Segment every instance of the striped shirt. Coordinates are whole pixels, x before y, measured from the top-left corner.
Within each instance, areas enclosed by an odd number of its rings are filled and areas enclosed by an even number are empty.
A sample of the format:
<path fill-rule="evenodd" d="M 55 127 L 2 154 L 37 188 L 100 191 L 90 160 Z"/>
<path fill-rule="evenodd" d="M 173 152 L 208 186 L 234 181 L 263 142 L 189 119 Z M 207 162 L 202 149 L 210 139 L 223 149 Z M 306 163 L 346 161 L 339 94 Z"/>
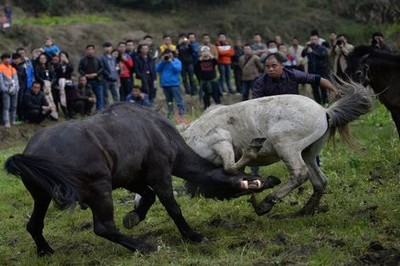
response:
<path fill-rule="evenodd" d="M 284 68 L 282 73 L 279 78 L 273 78 L 265 74 L 256 79 L 253 90 L 253 98 L 260 98 L 260 97 L 277 95 L 286 94 L 299 94 L 298 89 L 298 83 L 302 84 L 306 83 L 311 84 L 319 84 L 321 79 L 320 75 L 313 74 L 307 73 L 294 69 L 288 69 Z"/>

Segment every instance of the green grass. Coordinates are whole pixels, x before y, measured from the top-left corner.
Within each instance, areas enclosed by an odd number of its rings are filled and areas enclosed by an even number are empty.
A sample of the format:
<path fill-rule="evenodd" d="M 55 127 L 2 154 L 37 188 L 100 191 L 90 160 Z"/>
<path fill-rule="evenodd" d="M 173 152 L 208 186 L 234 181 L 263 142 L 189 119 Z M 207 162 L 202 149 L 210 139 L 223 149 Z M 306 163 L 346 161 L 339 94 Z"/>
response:
<path fill-rule="evenodd" d="M 370 243 L 377 240 L 386 248 L 400 248 L 400 207 L 399 141 L 393 124 L 387 111 L 380 105 L 375 110 L 353 124 L 353 132 L 359 143 L 360 152 L 354 152 L 339 142 L 336 149 L 326 145 L 321 155 L 322 168 L 329 179 L 328 189 L 322 200 L 322 207 L 327 211 L 308 217 L 277 219 L 257 216 L 247 202 L 247 197 L 222 202 L 200 198 L 193 199 L 179 193 L 182 181 L 174 178 L 174 186 L 177 191 L 177 200 L 188 223 L 195 229 L 209 238 L 208 242 L 195 245 L 182 241 L 176 227 L 158 200 L 151 209 L 146 220 L 131 230 L 122 228 L 122 216 L 133 208 L 132 195 L 123 189 L 114 191 L 115 219 L 117 226 L 126 234 L 140 237 L 161 247 L 159 252 L 144 255 L 131 252 L 118 245 L 94 235 L 91 228 L 85 230 L 87 223 L 92 223 L 90 210 L 57 211 L 51 204 L 45 222 L 44 234 L 55 251 L 53 256 L 45 258 L 36 258 L 34 242 L 24 229 L 32 209 L 32 199 L 19 179 L 0 171 L 0 261 L 4 265 L 203 265 L 280 265 L 284 264 L 301 265 L 354 265 L 359 257 L 366 252 Z M 307 182 L 302 193 L 296 190 L 272 210 L 272 214 L 296 212 L 306 201 L 311 193 L 311 185 Z M 282 162 L 262 169 L 262 175 L 276 175 L 287 181 L 287 172 Z M 23 150 L 24 142 L 0 152 L 0 165 L 10 156 Z M 261 198 L 270 192 L 266 191 L 257 196 Z"/>

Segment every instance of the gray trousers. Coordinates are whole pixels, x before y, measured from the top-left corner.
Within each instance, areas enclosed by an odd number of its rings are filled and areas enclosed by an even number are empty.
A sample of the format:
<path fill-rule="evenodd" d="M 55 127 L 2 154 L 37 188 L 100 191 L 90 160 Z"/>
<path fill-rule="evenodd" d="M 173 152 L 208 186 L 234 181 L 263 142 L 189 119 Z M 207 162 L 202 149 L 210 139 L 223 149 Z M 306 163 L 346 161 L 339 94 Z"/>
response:
<path fill-rule="evenodd" d="M 6 92 L 2 92 L 3 113 L 3 122 L 6 123 L 12 121 L 10 122 L 15 122 L 16 120 L 16 114 L 18 97 L 18 93 L 16 93 L 13 95 L 10 94 Z"/>
<path fill-rule="evenodd" d="M 109 96 L 111 92 L 112 99 L 114 104 L 120 100 L 120 97 L 119 90 L 117 82 L 104 81 L 104 91 L 103 89 L 104 97 L 103 99 L 104 101 L 103 103 L 104 107 L 108 107 L 110 104 Z"/>

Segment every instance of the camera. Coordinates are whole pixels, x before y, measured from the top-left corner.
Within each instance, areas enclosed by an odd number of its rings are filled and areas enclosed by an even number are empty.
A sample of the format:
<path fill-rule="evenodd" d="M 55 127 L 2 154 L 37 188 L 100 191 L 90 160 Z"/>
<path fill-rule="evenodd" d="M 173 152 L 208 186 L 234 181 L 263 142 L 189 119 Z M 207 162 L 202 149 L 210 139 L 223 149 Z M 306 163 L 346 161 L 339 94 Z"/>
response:
<path fill-rule="evenodd" d="M 344 43 L 345 42 L 341 40 L 337 40 L 336 45 L 339 46 L 343 45 Z"/>
<path fill-rule="evenodd" d="M 165 55 L 163 59 L 166 61 L 169 61 L 170 60 L 170 56 L 169 55 Z"/>

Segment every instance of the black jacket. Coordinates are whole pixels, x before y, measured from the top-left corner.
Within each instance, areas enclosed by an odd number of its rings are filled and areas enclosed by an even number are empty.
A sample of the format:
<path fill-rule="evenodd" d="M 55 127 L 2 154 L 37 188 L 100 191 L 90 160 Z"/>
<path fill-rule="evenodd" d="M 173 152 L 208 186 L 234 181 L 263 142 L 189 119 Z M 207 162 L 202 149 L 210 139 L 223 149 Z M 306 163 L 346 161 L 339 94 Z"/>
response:
<path fill-rule="evenodd" d="M 135 60 L 135 69 L 136 77 L 139 79 L 145 79 L 149 78 L 153 80 L 157 79 L 156 78 L 155 66 L 154 61 L 150 56 L 150 55 L 145 59 L 140 55 L 138 55 Z"/>
<path fill-rule="evenodd" d="M 42 110 L 42 106 L 48 106 L 48 104 L 46 100 L 43 92 L 41 91 L 36 95 L 31 91 L 27 93 L 26 93 L 23 98 L 23 107 L 24 111 L 37 110 Z"/>
<path fill-rule="evenodd" d="M 88 57 L 87 56 L 83 56 L 85 57 L 82 57 L 79 63 L 78 71 L 80 74 L 80 75 L 84 76 L 87 74 L 91 74 L 87 72 L 88 61 Z M 101 61 L 98 57 L 94 56 L 94 63 L 97 75 L 97 80 L 101 80 L 102 78 L 102 74 L 104 70 L 104 69 L 103 65 Z"/>

